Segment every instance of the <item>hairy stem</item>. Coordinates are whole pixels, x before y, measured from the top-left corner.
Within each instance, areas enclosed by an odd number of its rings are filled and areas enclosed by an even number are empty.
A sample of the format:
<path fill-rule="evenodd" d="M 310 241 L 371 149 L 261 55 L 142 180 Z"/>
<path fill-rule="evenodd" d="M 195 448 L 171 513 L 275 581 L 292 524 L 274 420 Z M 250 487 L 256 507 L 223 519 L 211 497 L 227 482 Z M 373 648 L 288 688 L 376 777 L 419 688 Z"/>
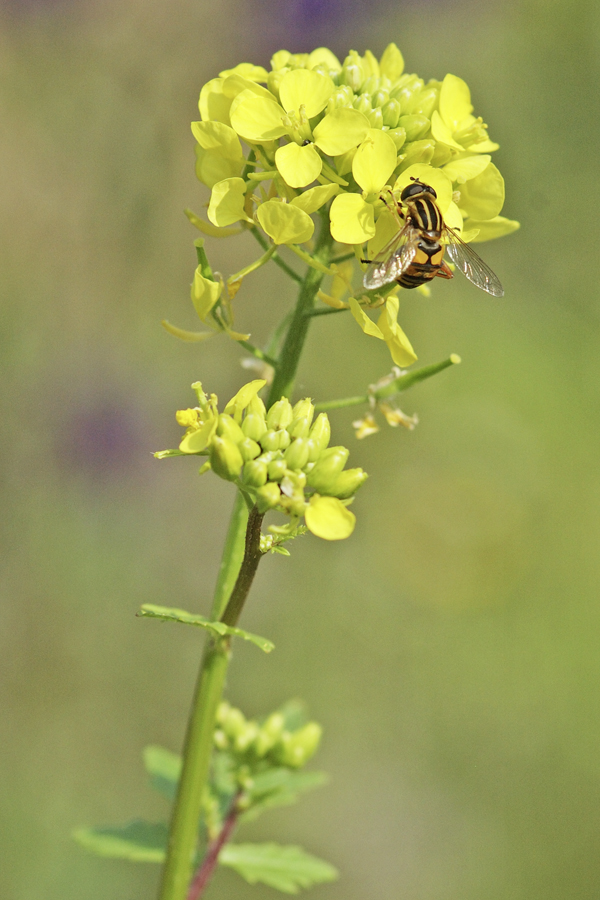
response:
<path fill-rule="evenodd" d="M 186 900 L 198 900 L 207 886 L 215 870 L 220 852 L 231 836 L 237 822 L 238 811 L 236 796 L 221 830 L 216 839 L 209 844 L 206 854 L 190 886 Z"/>

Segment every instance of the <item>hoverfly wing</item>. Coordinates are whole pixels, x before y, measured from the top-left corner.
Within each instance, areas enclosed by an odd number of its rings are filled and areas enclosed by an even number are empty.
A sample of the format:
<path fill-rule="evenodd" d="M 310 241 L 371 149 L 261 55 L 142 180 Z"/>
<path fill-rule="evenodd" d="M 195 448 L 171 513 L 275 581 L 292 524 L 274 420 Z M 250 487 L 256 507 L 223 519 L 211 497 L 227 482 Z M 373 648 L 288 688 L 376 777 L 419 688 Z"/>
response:
<path fill-rule="evenodd" d="M 368 290 L 376 289 L 397 279 L 406 271 L 415 256 L 417 248 L 415 229 L 407 223 L 378 254 L 379 259 L 374 260 L 364 274 L 363 281 L 363 286 Z"/>
<path fill-rule="evenodd" d="M 496 297 L 500 297 L 504 295 L 503 287 L 495 274 L 470 246 L 464 242 L 454 230 L 445 225 L 444 234 L 448 242 L 446 248 L 450 260 L 462 271 L 466 278 L 479 288 Z"/>

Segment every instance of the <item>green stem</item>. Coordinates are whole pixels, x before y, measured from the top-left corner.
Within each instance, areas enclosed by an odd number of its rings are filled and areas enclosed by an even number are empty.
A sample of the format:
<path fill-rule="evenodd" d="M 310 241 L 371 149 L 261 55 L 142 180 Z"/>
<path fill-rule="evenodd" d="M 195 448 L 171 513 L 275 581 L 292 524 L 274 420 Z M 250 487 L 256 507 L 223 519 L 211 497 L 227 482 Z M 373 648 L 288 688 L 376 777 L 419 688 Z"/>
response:
<path fill-rule="evenodd" d="M 183 750 L 183 766 L 173 810 L 165 865 L 163 871 L 159 900 L 185 900 L 193 871 L 203 794 L 208 776 L 217 709 L 222 695 L 229 661 L 229 640 L 222 639 L 209 639 L 204 652 L 194 697 Z M 215 620 L 221 617 L 238 578 L 245 549 L 245 538 L 248 520 L 248 510 L 242 494 L 238 492 L 235 500 L 214 595 L 211 617 Z"/>
<path fill-rule="evenodd" d="M 318 290 L 324 277 L 324 272 L 309 266 L 301 287 L 295 309 L 287 331 L 267 401 L 267 408 L 284 396 L 290 398 L 293 391 L 293 385 L 311 319 L 310 312 L 314 307 Z M 313 256 L 316 261 L 324 267 L 328 265 L 331 253 L 332 239 L 329 229 L 328 218 L 322 217 L 321 228 Z"/>
<path fill-rule="evenodd" d="M 277 251 L 272 255 L 272 261 L 276 263 L 288 276 L 298 283 L 302 283 L 303 279 L 302 276 L 295 272 L 279 255 Z M 265 249 L 269 248 L 269 243 L 260 233 L 256 227 L 250 227 L 249 229 L 259 244 Z"/>

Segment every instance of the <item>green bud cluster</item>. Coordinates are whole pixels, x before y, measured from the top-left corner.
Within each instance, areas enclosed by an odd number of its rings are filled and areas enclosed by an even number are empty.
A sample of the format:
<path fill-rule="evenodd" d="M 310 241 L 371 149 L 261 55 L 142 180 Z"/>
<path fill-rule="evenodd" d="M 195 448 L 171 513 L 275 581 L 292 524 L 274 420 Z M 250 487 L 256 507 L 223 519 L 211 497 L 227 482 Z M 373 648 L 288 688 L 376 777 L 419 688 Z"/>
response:
<path fill-rule="evenodd" d="M 322 730 L 317 722 L 309 722 L 294 730 L 286 728 L 285 716 L 280 712 L 274 712 L 262 722 L 246 719 L 242 712 L 223 701 L 218 709 L 214 740 L 215 747 L 219 750 L 228 752 L 236 758 L 239 779 L 248 778 L 257 765 L 262 762 L 270 766 L 279 766 L 295 769 L 303 767 L 312 757 L 319 746 Z"/>
<path fill-rule="evenodd" d="M 208 461 L 201 471 L 211 470 L 221 478 L 236 483 L 256 504 L 262 513 L 270 509 L 280 511 L 296 520 L 304 516 L 313 501 L 311 515 L 307 519 L 308 528 L 326 539 L 338 539 L 331 527 L 317 521 L 332 516 L 331 505 L 317 512 L 314 502 L 317 498 L 335 498 L 339 503 L 338 515 L 348 520 L 349 514 L 342 510 L 368 476 L 361 468 L 345 469 L 350 451 L 343 447 L 329 447 L 331 428 L 326 412 L 316 415 L 311 399 L 302 399 L 293 406 L 284 396 L 267 411 L 257 392 L 265 382 L 257 381 L 243 387 L 220 414 L 214 394 L 208 399 L 197 382 L 199 405 L 196 409 L 181 410 L 176 414 L 180 424 L 188 426 L 186 434 L 180 445 L 180 452 L 207 454 Z M 349 534 L 353 526 L 346 524 Z"/>

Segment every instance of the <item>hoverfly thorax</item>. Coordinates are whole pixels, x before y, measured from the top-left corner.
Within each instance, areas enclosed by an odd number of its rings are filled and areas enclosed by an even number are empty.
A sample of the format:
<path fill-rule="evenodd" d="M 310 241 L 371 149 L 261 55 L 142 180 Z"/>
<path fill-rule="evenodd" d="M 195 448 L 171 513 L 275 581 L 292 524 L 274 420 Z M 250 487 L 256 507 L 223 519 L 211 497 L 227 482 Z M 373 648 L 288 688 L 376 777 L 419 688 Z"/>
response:
<path fill-rule="evenodd" d="M 503 296 L 503 290 L 498 278 L 469 245 L 463 242 L 459 235 L 445 224 L 442 214 L 437 203 L 437 194 L 432 187 L 415 179 L 403 189 L 397 209 L 400 226 L 398 233 L 381 251 L 377 260 L 373 260 L 364 275 L 363 284 L 366 289 L 373 290 L 395 281 L 403 287 L 409 289 L 419 287 L 437 277 L 448 279 L 453 277 L 452 271 L 444 259 L 445 251 L 451 260 L 473 284 L 494 296 Z"/>

